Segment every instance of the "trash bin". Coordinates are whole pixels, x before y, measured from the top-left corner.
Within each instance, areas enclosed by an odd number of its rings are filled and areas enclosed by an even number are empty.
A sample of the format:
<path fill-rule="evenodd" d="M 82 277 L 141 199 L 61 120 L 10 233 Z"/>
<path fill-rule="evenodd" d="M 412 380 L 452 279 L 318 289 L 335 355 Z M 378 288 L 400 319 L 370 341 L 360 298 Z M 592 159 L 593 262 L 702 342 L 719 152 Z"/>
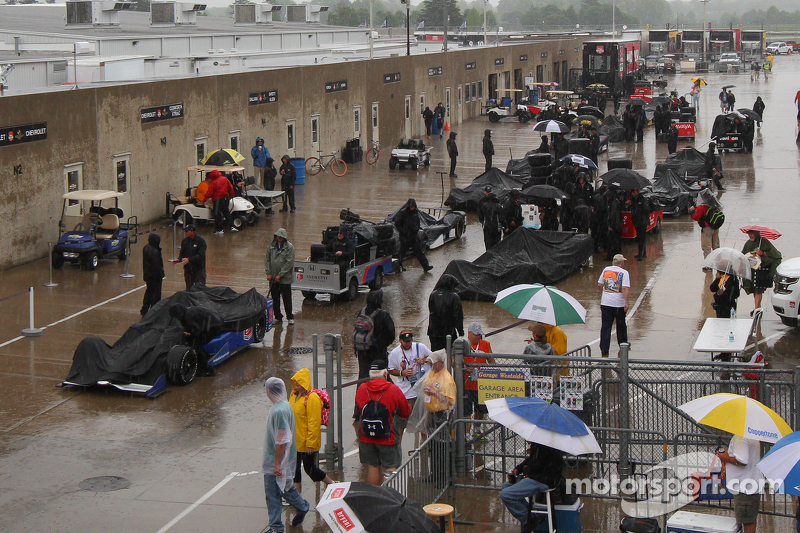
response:
<path fill-rule="evenodd" d="M 290 158 L 290 162 L 292 163 L 296 170 L 296 185 L 300 185 L 305 183 L 305 158 Z"/>

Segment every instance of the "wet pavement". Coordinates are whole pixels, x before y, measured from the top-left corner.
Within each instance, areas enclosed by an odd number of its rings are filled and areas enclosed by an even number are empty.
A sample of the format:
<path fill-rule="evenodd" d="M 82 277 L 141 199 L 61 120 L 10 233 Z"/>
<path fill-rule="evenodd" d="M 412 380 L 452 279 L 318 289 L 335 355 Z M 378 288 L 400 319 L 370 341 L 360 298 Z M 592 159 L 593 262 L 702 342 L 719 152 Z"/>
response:
<path fill-rule="evenodd" d="M 188 387 L 174 387 L 155 401 L 110 390 L 57 389 L 56 385 L 67 376 L 75 346 L 86 336 L 97 335 L 112 344 L 138 316 L 142 296 L 141 253 L 145 237 L 135 247 L 129 270 L 137 277 L 124 279 L 125 263 L 106 261 L 93 273 L 66 266 L 52 275 L 58 287 L 42 287 L 48 278 L 47 261 L 43 260 L 0 273 L 0 298 L 34 286 L 37 326 L 45 329 L 41 338 L 17 338 L 27 323 L 27 294 L 4 301 L 0 341 L 0 532 L 100 530 L 99 524 L 113 524 L 117 531 L 263 531 L 268 520 L 259 468 L 267 402 L 261 383 L 272 374 L 286 379 L 312 361 L 309 355 L 287 355 L 286 348 L 311 346 L 311 335 L 331 332 L 349 336 L 353 319 L 364 302 L 304 301 L 299 293 L 294 295 L 296 324 L 269 331 L 262 347 L 250 348 L 218 367 L 217 377 L 198 379 Z M 721 245 L 740 249 L 747 237 L 737 228 L 752 222 L 774 227 L 784 235 L 774 243 L 786 259 L 800 255 L 800 234 L 793 209 L 800 190 L 800 155 L 792 96 L 800 86 L 800 57 L 775 57 L 775 71 L 769 81 L 750 82 L 749 75 L 709 74 L 701 99 L 696 147 L 704 152 L 714 117 L 718 114 L 717 95 L 722 85 L 734 83 L 738 106 L 750 106 L 759 94 L 767 104 L 763 126 L 756 134 L 754 154 L 723 154 L 727 190 L 719 199 L 725 205 L 726 223 L 720 232 Z M 297 212 L 264 216 L 259 224 L 235 235 L 214 236 L 207 226 L 198 231 L 208 242 L 208 285 L 227 285 L 242 291 L 254 286 L 266 293 L 262 256 L 274 231 L 285 226 L 301 259 L 326 226 L 338 224 L 340 209 L 349 208 L 370 220 L 380 220 L 413 196 L 421 206 L 440 206 L 443 182 L 437 172 L 449 169 L 443 139 L 433 137 L 433 161 L 430 169 L 389 171 L 386 150 L 376 165 L 352 164 L 344 178 L 322 173 L 297 188 Z M 627 263 L 632 279 L 631 302 L 636 302 L 628 327 L 633 358 L 702 360 L 708 357 L 691 350 L 705 317 L 712 317 L 710 275 L 701 271 L 700 229 L 688 216 L 666 219 L 662 233 L 648 237 L 647 261 Z M 424 342 L 427 317 L 425 301 L 448 261 L 459 258 L 472 260 L 483 252 L 482 232 L 475 215 L 470 213 L 465 237 L 428 254 L 434 270 L 426 275 L 415 261 L 406 273 L 385 278 L 385 304 L 398 327 L 410 327 Z M 529 126 L 510 121 L 490 125 L 481 119 L 457 126 L 459 151 L 458 179 L 443 178 L 444 195 L 453 186 L 465 186 L 484 169 L 480 149 L 483 129 L 492 128 L 498 166 L 504 167 L 510 151 L 517 158 L 540 142 Z M 566 326 L 570 349 L 589 343 L 596 356 L 600 325 L 598 275 L 606 263 L 596 254 L 592 262 L 557 285 L 574 296 L 588 309 L 587 324 Z M 518 531 L 516 523 L 503 509 L 497 493 L 461 493 L 456 506 L 474 526 L 458 525 L 458 531 Z M 798 364 L 799 332 L 781 325 L 766 296 L 761 335 L 773 366 L 792 367 Z M 649 178 L 667 150 L 648 128 L 643 144 L 612 144 L 608 155 L 601 155 L 601 174 L 607 157 L 632 157 L 635 167 Z M 513 323 L 511 315 L 486 302 L 464 303 L 465 324 L 478 320 L 489 331 Z M 617 504 L 587 503 L 582 520 L 587 531 L 617 531 Z M 522 326 L 489 338 L 496 352 L 521 352 L 530 333 Z M 122 476 L 130 481 L 129 488 L 111 492 L 88 492 L 77 487 L 82 480 L 98 476 Z M 336 479 L 366 479 L 355 454 L 346 456 L 344 472 L 330 473 Z M 184 287 L 180 268 L 166 265 L 165 296 Z M 345 343 L 345 380 L 358 373 L 355 358 Z M 160 229 L 165 260 L 172 257 L 172 230 Z M 669 79 L 682 95 L 690 90 L 689 74 Z M 344 452 L 357 450 L 355 432 L 345 425 Z M 312 513 L 301 528 L 305 531 L 328 531 Z M 316 501 L 322 493 L 305 478 L 302 495 Z M 790 531 L 789 519 L 762 524 L 771 531 Z M 752 310 L 753 298 L 743 294 L 739 301 L 740 316 Z M 636 254 L 636 243 L 626 242 L 622 251 L 628 258 Z M 405 436 L 404 449 L 413 448 L 413 436 Z M 351 405 L 353 388 L 345 393 L 345 405 Z"/>

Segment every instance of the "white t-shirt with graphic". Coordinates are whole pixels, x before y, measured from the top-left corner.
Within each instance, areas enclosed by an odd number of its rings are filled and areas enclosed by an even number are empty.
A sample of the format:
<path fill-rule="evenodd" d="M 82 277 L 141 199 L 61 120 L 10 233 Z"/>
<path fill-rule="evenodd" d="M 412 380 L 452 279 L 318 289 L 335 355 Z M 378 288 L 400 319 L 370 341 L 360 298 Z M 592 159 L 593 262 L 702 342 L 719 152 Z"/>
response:
<path fill-rule="evenodd" d="M 629 273 L 624 269 L 617 266 L 609 266 L 604 269 L 598 281 L 602 286 L 602 291 L 601 305 L 611 307 L 616 307 L 623 308 L 625 305 L 625 297 L 623 293 L 623 287 L 630 287 Z"/>

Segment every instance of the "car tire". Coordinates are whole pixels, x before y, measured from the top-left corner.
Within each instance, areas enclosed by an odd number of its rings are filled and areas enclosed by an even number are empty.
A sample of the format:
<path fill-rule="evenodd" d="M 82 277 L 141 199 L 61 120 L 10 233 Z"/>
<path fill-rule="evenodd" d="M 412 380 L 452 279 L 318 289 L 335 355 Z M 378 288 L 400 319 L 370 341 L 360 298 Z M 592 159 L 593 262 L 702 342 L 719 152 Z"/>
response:
<path fill-rule="evenodd" d="M 520 124 L 524 124 L 528 122 L 530 119 L 530 117 L 526 114 L 523 113 L 518 116 L 518 120 Z"/>
<path fill-rule="evenodd" d="M 247 219 L 246 215 L 239 215 L 232 218 L 233 227 L 240 231 L 244 229 L 247 225 Z"/>
<path fill-rule="evenodd" d="M 459 219 L 456 225 L 455 231 L 455 235 L 456 239 L 457 239 L 461 238 L 464 232 L 465 228 L 465 221 L 462 217 L 462 219 Z"/>
<path fill-rule="evenodd" d="M 311 300 L 315 300 L 316 298 L 316 293 L 312 291 L 301 291 L 302 294 L 305 299 Z"/>
<path fill-rule="evenodd" d="M 167 356 L 167 376 L 170 381 L 177 385 L 185 385 L 191 383 L 196 376 L 198 368 L 197 356 L 192 348 L 188 346 L 173 346 L 170 350 Z"/>
<path fill-rule="evenodd" d="M 267 330 L 267 319 L 266 315 L 262 315 L 257 321 L 253 328 L 253 337 L 254 343 L 258 343 L 262 342 L 266 334 Z"/>
<path fill-rule="evenodd" d="M 496 123 L 499 122 L 500 118 L 498 114 L 496 113 L 489 113 L 488 117 L 490 122 L 492 123 Z"/>
<path fill-rule="evenodd" d="M 380 289 L 383 285 L 384 275 L 383 268 L 379 267 L 376 270 L 373 280 L 370 281 L 368 285 L 370 289 L 374 291 Z"/>
<path fill-rule="evenodd" d="M 415 171 L 418 170 L 418 160 L 416 159 L 414 159 L 410 161 L 410 163 L 411 169 Z"/>
<path fill-rule="evenodd" d="M 797 327 L 798 323 L 798 318 L 792 318 L 780 315 L 779 316 L 780 318 L 782 323 L 787 326 L 792 327 Z"/>
<path fill-rule="evenodd" d="M 352 301 L 356 300 L 358 296 L 358 283 L 356 278 L 351 278 L 348 285 L 348 289 L 345 294 L 347 300 Z"/>
<path fill-rule="evenodd" d="M 398 161 L 396 157 L 390 157 L 389 162 L 389 166 L 390 170 L 395 170 L 397 166 Z"/>
<path fill-rule="evenodd" d="M 58 269 L 62 268 L 64 262 L 64 258 L 61 252 L 53 250 L 52 255 L 52 264 L 53 268 Z"/>
<path fill-rule="evenodd" d="M 248 214 L 246 218 L 247 222 L 248 226 L 254 226 L 259 222 L 260 216 L 257 212 L 253 211 L 249 213 Z"/>
<path fill-rule="evenodd" d="M 86 254 L 83 258 L 83 264 L 86 270 L 91 271 L 95 271 L 99 263 L 99 255 L 95 250 Z"/>

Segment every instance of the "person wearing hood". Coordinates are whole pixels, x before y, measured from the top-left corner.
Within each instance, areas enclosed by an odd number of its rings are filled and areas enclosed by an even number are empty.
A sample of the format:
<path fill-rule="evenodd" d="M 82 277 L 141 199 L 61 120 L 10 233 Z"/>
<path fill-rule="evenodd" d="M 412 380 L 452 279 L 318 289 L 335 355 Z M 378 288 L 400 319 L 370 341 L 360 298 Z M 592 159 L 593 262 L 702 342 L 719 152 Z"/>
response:
<path fill-rule="evenodd" d="M 456 140 L 457 133 L 452 131 L 451 131 L 448 139 L 446 142 L 446 146 L 448 154 L 450 158 L 450 170 L 449 177 L 454 178 L 458 177 L 455 171 L 457 161 L 458 151 Z"/>
<path fill-rule="evenodd" d="M 356 353 L 359 364 L 359 380 L 369 377 L 369 366 L 376 360 L 388 361 L 387 348 L 393 341 L 395 337 L 395 325 L 390 313 L 382 308 L 383 298 L 384 293 L 380 290 L 368 292 L 366 299 L 366 306 L 359 311 L 358 315 L 364 315 L 370 317 L 373 322 L 373 346 L 365 351 L 357 351 Z"/>
<path fill-rule="evenodd" d="M 486 251 L 501 241 L 502 235 L 502 208 L 498 198 L 491 190 L 490 186 L 487 186 L 488 191 L 485 191 L 485 196 L 479 201 L 478 212 L 479 220 L 483 226 L 484 242 Z"/>
<path fill-rule="evenodd" d="M 512 233 L 519 228 L 523 226 L 524 220 L 522 213 L 521 200 L 520 202 L 521 191 L 512 188 L 502 210 L 504 218 L 503 225 L 503 238 L 507 238 Z"/>
<path fill-rule="evenodd" d="M 754 112 L 758 114 L 757 127 L 760 128 L 763 120 L 763 114 L 765 109 L 765 105 L 761 97 L 759 95 L 755 101 L 752 108 Z"/>
<path fill-rule="evenodd" d="M 706 182 L 714 180 L 713 181 L 719 191 L 724 191 L 726 190 L 722 184 L 721 180 L 724 176 L 722 174 L 722 167 L 721 160 L 715 152 L 716 146 L 715 142 L 709 142 L 708 149 L 705 155 L 704 170 Z"/>
<path fill-rule="evenodd" d="M 606 222 L 607 234 L 606 261 L 612 261 L 614 256 L 622 253 L 622 214 L 621 205 L 614 190 L 609 188 L 605 193 L 607 204 L 607 211 Z"/>
<path fill-rule="evenodd" d="M 326 246 L 326 254 L 339 266 L 340 274 L 340 288 L 344 288 L 346 280 L 346 273 L 351 261 L 354 257 L 354 245 L 352 241 L 346 237 L 347 227 L 341 224 L 336 238 L 329 241 Z"/>
<path fill-rule="evenodd" d="M 267 158 L 272 159 L 268 149 L 264 144 L 264 139 L 261 137 L 257 137 L 255 144 L 251 150 L 251 154 L 253 161 L 254 171 L 257 183 L 263 184 L 264 189 L 268 189 L 265 175 L 265 171 L 267 166 Z"/>
<path fill-rule="evenodd" d="M 172 304 L 169 309 L 169 316 L 178 320 L 184 332 L 187 342 L 191 344 L 196 353 L 198 366 L 198 375 L 204 377 L 215 376 L 215 370 L 207 364 L 211 355 L 204 349 L 205 345 L 221 333 L 224 324 L 219 315 L 206 308 L 199 306 L 186 307 L 180 304 Z"/>
<path fill-rule="evenodd" d="M 550 153 L 550 145 L 548 141 L 548 137 L 546 133 L 541 136 L 541 141 L 540 145 L 537 150 L 538 153 Z"/>
<path fill-rule="evenodd" d="M 406 203 L 399 211 L 395 220 L 395 224 L 398 230 L 400 243 L 399 262 L 400 271 L 406 270 L 403 266 L 404 255 L 411 249 L 425 272 L 431 271 L 433 267 L 429 263 L 426 256 L 423 251 L 419 236 L 420 224 L 420 217 L 415 199 L 410 198 Z"/>
<path fill-rule="evenodd" d="M 296 170 L 288 155 L 284 155 L 281 159 L 281 164 L 279 172 L 281 176 L 281 187 L 285 194 L 284 204 L 280 212 L 287 212 L 287 203 L 290 209 L 290 212 L 295 213 L 295 194 L 294 189 L 296 181 Z"/>
<path fill-rule="evenodd" d="M 291 522 L 292 527 L 298 527 L 303 521 L 310 508 L 309 503 L 302 497 L 293 483 L 293 477 L 297 464 L 297 442 L 295 438 L 295 418 L 293 409 L 287 400 L 287 394 L 284 381 L 276 377 L 271 377 L 265 381 L 266 394 L 273 405 L 269 411 L 267 418 L 263 450 L 262 467 L 266 500 L 269 516 L 269 531 L 276 533 L 284 533 L 284 525 L 282 521 L 283 499 L 297 511 Z"/>
<path fill-rule="evenodd" d="M 291 379 L 292 390 L 288 400 L 293 410 L 295 422 L 295 433 L 297 453 L 297 461 L 294 474 L 294 486 L 300 492 L 302 479 L 301 464 L 306 473 L 315 483 L 322 482 L 329 484 L 334 481 L 323 471 L 317 466 L 317 457 L 321 444 L 321 425 L 324 402 L 317 392 L 312 389 L 310 371 L 306 368 L 301 368 Z"/>
<path fill-rule="evenodd" d="M 483 142 L 483 154 L 485 158 L 485 171 L 489 171 L 492 167 L 492 157 L 494 154 L 494 147 L 493 143 L 491 139 L 491 130 L 487 128 L 484 132 Z"/>
<path fill-rule="evenodd" d="M 229 208 L 230 201 L 234 198 L 235 194 L 232 181 L 217 170 L 210 172 L 212 179 L 207 191 L 206 199 L 210 199 L 213 203 L 215 222 L 215 235 L 223 235 L 222 223 L 224 219 L 230 228 L 231 233 L 239 231 L 234 227 Z"/>
<path fill-rule="evenodd" d="M 667 136 L 668 153 L 671 154 L 676 152 L 679 138 L 679 132 L 676 124 L 670 122 L 670 124 Z"/>
<path fill-rule="evenodd" d="M 284 228 L 280 228 L 274 233 L 274 238 L 267 249 L 265 259 L 265 269 L 267 280 L 270 286 L 270 290 L 273 300 L 274 319 L 277 324 L 282 323 L 282 315 L 280 311 L 280 300 L 283 299 L 283 304 L 289 325 L 294 325 L 294 316 L 292 310 L 292 298 L 291 283 L 293 282 L 294 274 L 295 248 L 288 240 L 288 234 Z"/>
<path fill-rule="evenodd" d="M 429 106 L 426 106 L 424 111 L 422 112 L 422 116 L 425 124 L 427 137 L 430 138 L 432 126 L 434 115 L 433 111 L 430 110 Z"/>
<path fill-rule="evenodd" d="M 440 140 L 442 138 L 444 129 L 445 121 L 445 109 L 442 103 L 443 102 L 439 102 L 433 111 L 436 122 L 436 126 L 440 136 Z"/>
<path fill-rule="evenodd" d="M 444 274 L 438 281 L 429 298 L 428 304 L 429 314 L 429 325 L 426 333 L 430 337 L 431 350 L 435 351 L 446 348 L 446 338 L 449 334 L 453 340 L 464 335 L 462 304 L 460 298 L 454 291 L 458 284 L 457 278 L 449 274 Z"/>
<path fill-rule="evenodd" d="M 162 281 L 165 276 L 162 254 L 160 243 L 161 239 L 159 235 L 151 233 L 148 238 L 148 244 L 144 245 L 142 258 L 143 262 L 143 278 L 146 284 L 146 288 L 140 313 L 143 318 L 148 310 L 154 305 L 161 300 L 162 286 Z"/>

